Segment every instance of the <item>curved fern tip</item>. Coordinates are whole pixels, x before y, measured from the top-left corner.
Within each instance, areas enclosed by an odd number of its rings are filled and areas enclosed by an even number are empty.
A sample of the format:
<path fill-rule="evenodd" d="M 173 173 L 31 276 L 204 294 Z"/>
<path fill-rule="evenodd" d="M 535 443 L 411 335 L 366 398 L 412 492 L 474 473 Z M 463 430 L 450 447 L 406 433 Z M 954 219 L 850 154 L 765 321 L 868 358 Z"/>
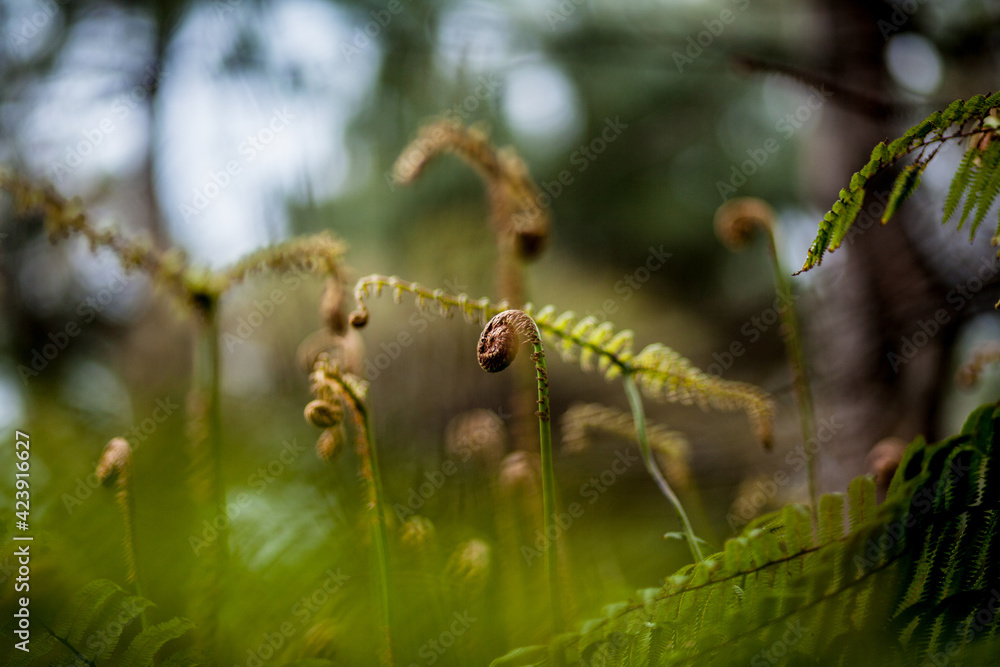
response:
<path fill-rule="evenodd" d="M 761 199 L 753 197 L 738 197 L 728 201 L 718 208 L 715 215 L 714 226 L 717 237 L 731 250 L 740 250 L 747 246 L 755 231 L 763 231 L 769 234 L 772 233 L 776 217 L 775 211 L 768 203 Z"/>
<path fill-rule="evenodd" d="M 489 322 L 480 336 L 477 347 L 477 357 L 480 365 L 486 372 L 495 373 L 506 369 L 515 359 L 522 339 L 535 346 L 541 344 L 534 321 L 523 311 L 517 310 L 506 310 L 494 316 Z"/>
<path fill-rule="evenodd" d="M 131 463 L 131 448 L 129 444 L 124 438 L 116 437 L 107 443 L 99 460 L 95 473 L 98 479 L 103 485 L 108 486 L 117 481 L 126 482 Z"/>

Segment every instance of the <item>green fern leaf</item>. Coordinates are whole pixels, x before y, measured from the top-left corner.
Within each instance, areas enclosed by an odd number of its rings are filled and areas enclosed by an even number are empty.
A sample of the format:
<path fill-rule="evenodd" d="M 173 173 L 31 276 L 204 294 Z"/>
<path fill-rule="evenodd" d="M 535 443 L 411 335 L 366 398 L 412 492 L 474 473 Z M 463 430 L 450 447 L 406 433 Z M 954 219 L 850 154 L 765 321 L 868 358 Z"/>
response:
<path fill-rule="evenodd" d="M 950 184 L 948 193 L 945 200 L 943 216 L 943 221 L 947 222 L 954 215 L 961 200 L 971 185 L 972 179 L 975 173 L 975 161 L 981 153 L 974 147 L 966 151 Z"/>
<path fill-rule="evenodd" d="M 584 623 L 579 632 L 561 635 L 550 645 L 508 655 L 526 657 L 522 662 L 499 662 L 494 664 L 567 664 L 592 655 L 607 637 L 618 637 L 615 651 L 604 656 L 610 664 L 684 665 L 777 664 L 766 657 L 770 647 L 781 646 L 788 664 L 811 664 L 820 655 L 824 664 L 872 664 L 872 660 L 921 664 L 949 646 L 963 650 L 978 634 L 970 631 L 976 611 L 983 609 L 1000 583 L 1000 571 L 992 555 L 1000 552 L 1000 466 L 992 464 L 1000 454 L 1000 408 L 986 405 L 972 414 L 960 435 L 932 445 L 918 438 L 906 451 L 884 503 L 876 508 L 874 483 L 868 476 L 854 481 L 848 491 L 849 533 L 844 530 L 844 497 L 833 493 L 820 499 L 814 540 L 807 511 L 793 506 L 755 521 L 739 536 L 727 541 L 722 552 L 699 564 L 687 566 L 666 579 L 664 587 L 652 597 L 645 592 L 640 600 L 609 606 L 601 617 Z M 980 628 L 978 636 L 987 641 L 993 631 Z M 978 642 L 970 645 L 969 655 L 977 655 Z"/>
<path fill-rule="evenodd" d="M 903 203 L 916 189 L 919 185 L 923 171 L 926 167 L 927 162 L 918 162 L 906 166 L 901 172 L 895 181 L 884 211 L 881 220 L 883 224 L 893 217 Z"/>
<path fill-rule="evenodd" d="M 868 161 L 850 180 L 849 187 L 841 191 L 837 200 L 820 222 L 816 237 L 810 246 L 801 272 L 819 266 L 826 252 L 835 250 L 840 246 L 860 212 L 865 190 L 873 177 L 905 156 L 932 145 L 963 139 L 969 132 L 948 132 L 953 127 L 964 128 L 972 122 L 972 129 L 981 128 L 996 106 L 1000 106 L 1000 93 L 988 96 L 976 96 L 965 101 L 955 101 L 943 112 L 935 112 L 890 143 L 882 142 L 875 146 Z M 944 221 L 953 215 L 963 194 L 967 192 L 960 226 L 971 212 L 978 211 L 973 220 L 974 228 L 986 213 L 976 206 L 984 202 L 987 210 L 995 195 L 992 191 L 991 174 L 1000 163 L 992 158 L 978 169 L 973 169 L 978 149 L 971 149 L 963 159 L 946 199 Z M 918 187 L 921 174 L 928 161 L 935 155 L 935 150 L 926 160 L 922 158 L 902 172 L 895 183 L 883 217 L 883 222 L 892 217 L 902 203 Z M 988 153 L 997 142 L 993 141 L 984 153 Z M 971 181 L 974 174 L 977 182 Z"/>
<path fill-rule="evenodd" d="M 150 627 L 138 635 L 131 641 L 122 658 L 122 664 L 134 667 L 151 667 L 156 653 L 168 642 L 182 636 L 195 627 L 188 619 L 176 618 L 170 620 Z"/>
<path fill-rule="evenodd" d="M 92 656 L 96 659 L 107 659 L 112 655 L 117 647 L 124 632 L 145 610 L 154 605 L 147 599 L 137 596 L 127 596 L 118 604 L 110 606 L 96 622 L 95 627 L 101 631 L 97 645 L 98 651 Z M 86 647 L 90 648 L 89 641 Z"/>
<path fill-rule="evenodd" d="M 978 176 L 973 188 L 978 190 L 977 205 L 977 211 L 970 227 L 970 242 L 974 237 L 976 232 L 1000 191 L 1000 142 L 993 142 L 982 158 L 983 163 Z"/>

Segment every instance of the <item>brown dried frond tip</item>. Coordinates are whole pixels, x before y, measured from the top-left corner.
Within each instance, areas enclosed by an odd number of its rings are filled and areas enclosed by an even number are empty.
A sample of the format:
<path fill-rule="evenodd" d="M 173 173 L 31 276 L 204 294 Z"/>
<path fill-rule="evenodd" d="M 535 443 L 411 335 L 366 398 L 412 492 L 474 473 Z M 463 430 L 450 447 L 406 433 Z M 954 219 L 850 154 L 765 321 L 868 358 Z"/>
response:
<path fill-rule="evenodd" d="M 96 470 L 97 479 L 105 486 L 109 486 L 119 480 L 126 482 L 131 462 L 131 448 L 125 439 L 119 437 L 111 440 L 104 449 Z"/>
<path fill-rule="evenodd" d="M 316 447 L 317 454 L 324 462 L 329 463 L 335 460 L 339 453 L 343 450 L 344 436 L 342 428 L 338 426 L 325 429 L 317 440 Z"/>
<path fill-rule="evenodd" d="M 322 400 L 313 400 L 306 405 L 304 412 L 306 419 L 313 425 L 319 428 L 329 428 L 340 424 L 343 416 L 343 409 L 339 402 L 329 402 Z"/>
<path fill-rule="evenodd" d="M 477 348 L 478 361 L 484 370 L 491 373 L 499 372 L 507 368 L 515 359 L 522 339 L 533 345 L 539 345 L 540 341 L 534 321 L 525 312 L 518 310 L 507 310 L 496 315 L 489 321 L 480 337 Z"/>
<path fill-rule="evenodd" d="M 727 247 L 733 250 L 739 250 L 746 246 L 756 231 L 764 231 L 768 233 L 772 232 L 776 214 L 772 207 L 762 200 L 754 197 L 740 197 L 728 201 L 717 209 L 714 223 L 717 236 Z"/>
<path fill-rule="evenodd" d="M 367 325 L 369 317 L 367 311 L 355 310 L 357 311 L 352 312 L 349 319 L 351 326 L 355 328 L 362 328 Z"/>
<path fill-rule="evenodd" d="M 413 183 L 431 160 L 442 153 L 453 153 L 475 169 L 487 185 L 492 224 L 499 239 L 511 243 L 521 259 L 533 259 L 542 251 L 549 233 L 548 215 L 541 203 L 543 195 L 531 179 L 525 164 L 510 147 L 498 151 L 493 147 L 484 131 L 475 127 L 466 127 L 452 120 L 443 120 L 428 125 L 421 129 L 417 137 L 403 151 L 394 166 L 394 179 L 401 184 Z"/>

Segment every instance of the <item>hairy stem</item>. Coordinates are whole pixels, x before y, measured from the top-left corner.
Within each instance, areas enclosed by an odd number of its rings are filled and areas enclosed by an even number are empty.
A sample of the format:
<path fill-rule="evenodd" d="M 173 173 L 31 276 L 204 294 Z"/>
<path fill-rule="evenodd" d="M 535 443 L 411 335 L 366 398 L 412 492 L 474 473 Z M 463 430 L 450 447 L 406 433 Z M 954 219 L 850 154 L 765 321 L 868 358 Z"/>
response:
<path fill-rule="evenodd" d="M 533 343 L 532 359 L 535 365 L 538 394 L 538 415 L 543 492 L 544 529 L 546 536 L 558 534 L 555 524 L 555 481 L 552 451 L 551 425 L 546 361 L 539 335 L 537 343 Z M 558 552 L 555 544 L 550 544 L 546 551 L 546 563 L 554 633 L 561 632 L 563 625 L 563 614 L 559 587 Z"/>
<path fill-rule="evenodd" d="M 682 522 L 683 527 L 692 556 L 696 562 L 703 561 L 703 556 L 689 519 L 680 501 L 664 477 L 656 464 L 647 441 L 645 413 L 640 393 L 631 374 L 625 374 L 623 381 L 635 424 L 636 436 L 645 466 L 661 491 L 674 506 Z"/>

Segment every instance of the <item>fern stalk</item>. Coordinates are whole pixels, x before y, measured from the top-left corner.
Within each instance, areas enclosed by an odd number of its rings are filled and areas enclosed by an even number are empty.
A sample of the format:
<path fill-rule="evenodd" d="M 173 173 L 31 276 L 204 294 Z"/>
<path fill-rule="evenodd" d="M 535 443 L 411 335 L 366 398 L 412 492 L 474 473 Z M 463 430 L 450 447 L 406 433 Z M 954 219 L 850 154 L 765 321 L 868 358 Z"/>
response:
<path fill-rule="evenodd" d="M 788 274 L 783 266 L 778 253 L 774 230 L 767 234 L 768 248 L 773 271 L 777 296 L 787 306 L 780 314 L 782 321 L 782 332 L 793 377 L 793 384 L 796 394 L 804 447 L 806 448 L 808 485 L 812 513 L 815 518 L 819 499 L 816 456 L 808 451 L 808 442 L 816 437 L 814 404 L 807 369 L 804 345 L 797 311 Z"/>
<path fill-rule="evenodd" d="M 546 361 L 538 325 L 526 312 L 518 310 L 506 310 L 494 316 L 486 326 L 480 338 L 477 348 L 477 355 L 481 367 L 489 373 L 501 372 L 512 363 L 523 340 L 532 345 L 531 359 L 535 366 L 538 397 L 538 417 L 542 474 L 543 500 L 543 528 L 545 535 L 552 543 L 547 545 L 545 555 L 554 633 L 560 632 L 564 626 L 559 585 L 557 538 L 559 529 L 555 521 L 555 480 L 552 454 L 551 419 Z"/>
<path fill-rule="evenodd" d="M 124 544 L 127 582 L 134 583 L 138 597 L 144 597 L 143 589 L 138 573 L 134 527 L 135 510 L 132 477 L 132 450 L 127 440 L 119 437 L 113 439 L 105 446 L 95 472 L 98 479 L 104 486 L 115 486 L 115 500 L 122 514 L 124 530 Z M 144 609 L 140 615 L 142 629 L 146 630 L 148 623 Z"/>
<path fill-rule="evenodd" d="M 192 412 L 191 434 L 195 464 L 195 493 L 210 521 L 213 511 L 226 511 L 222 456 L 222 450 L 220 354 L 217 297 L 205 295 L 194 301 L 198 308 L 198 339 L 195 357 L 194 382 L 189 408 Z M 229 527 L 226 521 L 221 527 L 217 527 L 218 534 L 211 547 L 207 579 L 207 589 L 204 593 L 205 621 L 199 624 L 201 643 L 200 650 L 207 655 L 219 655 L 219 620 L 227 586 L 226 577 L 229 561 Z"/>
<path fill-rule="evenodd" d="M 538 417 L 543 489 L 544 528 L 546 535 L 555 534 L 555 481 L 552 448 L 551 425 L 546 361 L 537 326 L 532 323 L 535 328 L 536 340 L 533 344 L 532 358 L 535 363 L 536 377 L 538 392 Z M 563 628 L 563 616 L 558 581 L 558 553 L 556 544 L 552 544 L 546 551 L 546 562 L 553 619 L 554 632 L 559 633 Z"/>
<path fill-rule="evenodd" d="M 653 457 L 647 440 L 645 415 L 641 395 L 638 388 L 630 374 L 626 374 L 623 379 L 623 383 L 633 417 L 637 439 L 645 467 L 665 497 L 669 500 L 676 510 L 681 520 L 686 538 L 694 561 L 699 563 L 704 558 L 699 546 L 690 521 L 680 501 L 659 469 Z"/>
<path fill-rule="evenodd" d="M 351 403 L 351 412 L 355 417 L 362 436 L 358 449 L 362 470 L 362 476 L 366 483 L 373 544 L 376 557 L 375 567 L 379 590 L 383 643 L 380 659 L 384 665 L 393 665 L 393 643 L 392 639 L 393 617 L 391 599 L 391 577 L 388 552 L 388 532 L 386 520 L 385 503 L 371 413 L 355 386 L 341 377 L 339 373 L 324 373 L 324 377 L 336 382 L 340 391 Z"/>
<path fill-rule="evenodd" d="M 134 500 L 131 493 L 131 488 L 122 494 L 121 503 L 123 507 L 125 530 L 125 547 L 128 554 L 128 560 L 130 564 L 128 577 L 134 584 L 137 596 L 146 598 L 138 571 L 136 560 L 136 544 L 134 528 Z M 140 626 L 143 631 L 148 628 L 148 621 L 145 609 L 140 614 Z"/>
<path fill-rule="evenodd" d="M 715 219 L 716 233 L 726 246 L 735 251 L 742 250 L 756 231 L 762 231 L 766 238 L 769 258 L 774 278 L 776 294 L 785 307 L 779 315 L 782 323 L 781 332 L 792 373 L 793 384 L 796 395 L 804 446 L 815 437 L 815 414 L 809 381 L 803 341 L 790 280 L 780 258 L 776 225 L 777 215 L 765 201 L 751 197 L 743 197 L 731 200 L 718 209 Z M 817 477 L 815 456 L 808 453 L 807 470 L 810 503 L 814 520 L 816 516 L 818 498 Z"/>

